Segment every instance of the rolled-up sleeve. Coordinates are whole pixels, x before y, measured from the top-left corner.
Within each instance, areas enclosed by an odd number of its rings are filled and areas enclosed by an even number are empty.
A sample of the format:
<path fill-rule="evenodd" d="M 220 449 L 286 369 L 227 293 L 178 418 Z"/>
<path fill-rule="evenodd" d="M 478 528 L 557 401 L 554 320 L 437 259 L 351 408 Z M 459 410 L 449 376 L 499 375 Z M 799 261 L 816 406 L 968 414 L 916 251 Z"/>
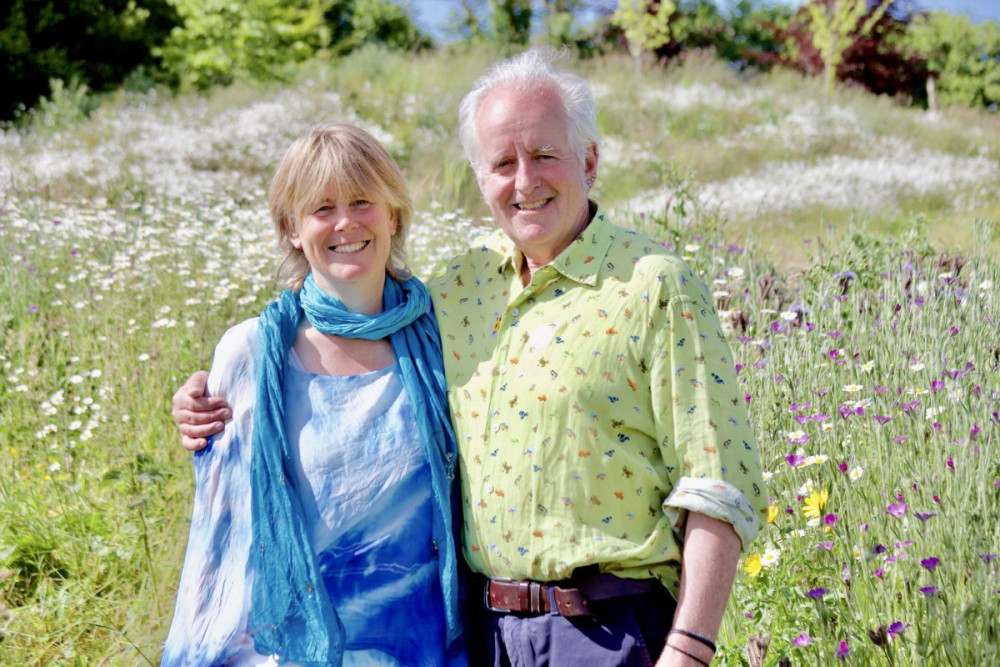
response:
<path fill-rule="evenodd" d="M 671 486 L 662 508 L 672 523 L 678 541 L 682 541 L 686 512 L 693 511 L 730 523 L 746 549 L 759 532 L 768 507 L 758 448 L 735 375 L 732 353 L 709 297 L 700 293 L 704 286 L 691 275 L 679 294 L 663 297 L 670 305 L 660 311 L 664 320 L 657 329 L 658 361 L 655 370 L 659 376 L 655 381 L 658 438 Z"/>

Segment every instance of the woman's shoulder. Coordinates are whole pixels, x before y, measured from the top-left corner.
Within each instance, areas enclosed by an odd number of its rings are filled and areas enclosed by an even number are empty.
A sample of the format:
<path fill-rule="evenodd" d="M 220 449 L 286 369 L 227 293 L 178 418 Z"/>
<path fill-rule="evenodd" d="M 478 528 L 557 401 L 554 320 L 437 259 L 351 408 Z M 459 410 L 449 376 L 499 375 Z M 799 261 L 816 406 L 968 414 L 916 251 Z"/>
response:
<path fill-rule="evenodd" d="M 208 385 L 209 393 L 213 395 L 226 394 L 225 387 L 242 378 L 252 376 L 259 348 L 257 331 L 259 318 L 254 317 L 233 326 L 224 333 L 216 346 Z"/>

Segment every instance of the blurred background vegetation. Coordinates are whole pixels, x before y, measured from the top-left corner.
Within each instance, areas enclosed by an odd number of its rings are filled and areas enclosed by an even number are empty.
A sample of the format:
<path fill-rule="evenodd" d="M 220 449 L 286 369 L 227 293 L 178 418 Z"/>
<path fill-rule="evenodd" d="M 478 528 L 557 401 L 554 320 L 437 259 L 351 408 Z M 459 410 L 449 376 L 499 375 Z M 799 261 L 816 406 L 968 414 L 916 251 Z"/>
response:
<path fill-rule="evenodd" d="M 145 92 L 155 87 L 175 93 L 245 82 L 288 81 L 295 66 L 308 61 L 335 61 L 371 42 L 402 53 L 492 45 L 502 53 L 540 42 L 569 46 L 582 58 L 629 52 L 639 68 L 643 60 L 664 65 L 693 56 L 718 58 L 738 71 L 786 68 L 824 79 L 827 90 L 837 81 L 893 98 L 906 105 L 981 107 L 995 111 L 1000 100 L 1000 27 L 994 20 L 974 24 L 965 16 L 925 11 L 914 0 L 812 0 L 797 7 L 754 0 L 719 3 L 706 0 L 456 0 L 441 34 L 433 36 L 418 28 L 411 3 L 384 0 L 13 0 L 0 12 L 0 119 L 6 126 L 31 124 L 40 111 L 87 115 L 100 105 L 100 97 L 114 91 Z"/>

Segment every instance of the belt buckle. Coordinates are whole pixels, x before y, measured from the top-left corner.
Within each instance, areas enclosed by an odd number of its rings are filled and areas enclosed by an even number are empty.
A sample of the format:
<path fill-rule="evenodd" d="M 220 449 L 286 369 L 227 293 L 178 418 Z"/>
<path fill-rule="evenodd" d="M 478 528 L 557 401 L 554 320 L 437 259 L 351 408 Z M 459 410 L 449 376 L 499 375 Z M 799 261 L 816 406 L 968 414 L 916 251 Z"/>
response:
<path fill-rule="evenodd" d="M 490 585 L 492 581 L 508 583 L 515 581 L 509 578 L 491 577 L 486 577 L 483 590 L 484 596 L 484 605 L 486 609 L 491 612 L 508 614 L 511 613 L 511 609 L 496 608 L 490 605 Z"/>

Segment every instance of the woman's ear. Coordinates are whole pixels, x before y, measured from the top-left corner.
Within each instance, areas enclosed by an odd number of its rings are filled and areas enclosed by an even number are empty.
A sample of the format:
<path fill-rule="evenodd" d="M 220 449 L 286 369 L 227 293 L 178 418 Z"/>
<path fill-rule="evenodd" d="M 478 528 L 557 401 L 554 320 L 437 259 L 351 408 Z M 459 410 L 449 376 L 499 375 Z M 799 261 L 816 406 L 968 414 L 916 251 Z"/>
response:
<path fill-rule="evenodd" d="M 302 250 L 302 245 L 301 240 L 294 221 L 290 221 L 286 220 L 284 223 L 287 235 L 292 246 L 297 249 Z"/>

